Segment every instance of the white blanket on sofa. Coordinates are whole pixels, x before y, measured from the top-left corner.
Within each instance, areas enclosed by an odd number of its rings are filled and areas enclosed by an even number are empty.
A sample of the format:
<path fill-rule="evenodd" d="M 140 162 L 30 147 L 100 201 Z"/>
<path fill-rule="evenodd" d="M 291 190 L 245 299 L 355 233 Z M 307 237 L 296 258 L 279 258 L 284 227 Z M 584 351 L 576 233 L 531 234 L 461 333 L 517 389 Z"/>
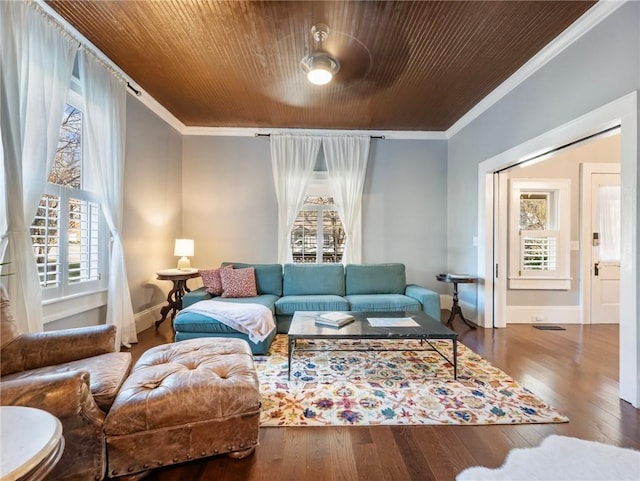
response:
<path fill-rule="evenodd" d="M 252 342 L 257 343 L 263 341 L 276 328 L 272 313 L 270 309 L 260 304 L 250 303 L 239 303 L 219 301 L 211 299 L 199 301 L 181 310 L 179 314 L 186 312 L 193 312 L 211 317 L 234 329 L 247 335 Z"/>

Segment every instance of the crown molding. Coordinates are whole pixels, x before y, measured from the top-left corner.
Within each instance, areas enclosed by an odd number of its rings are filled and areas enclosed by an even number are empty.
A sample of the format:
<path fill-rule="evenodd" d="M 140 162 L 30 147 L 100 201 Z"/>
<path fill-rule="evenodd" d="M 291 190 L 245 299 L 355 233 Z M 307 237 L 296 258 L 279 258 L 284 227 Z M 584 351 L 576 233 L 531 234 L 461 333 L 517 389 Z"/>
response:
<path fill-rule="evenodd" d="M 246 137 L 255 137 L 259 135 L 282 134 L 313 135 L 369 135 L 373 137 L 382 137 L 389 140 L 448 140 L 445 131 L 412 131 L 378 130 L 355 130 L 319 129 L 271 128 L 218 127 L 206 127 L 186 126 L 151 96 L 142 89 L 136 85 L 136 89 L 142 93 L 138 96 L 129 90 L 129 93 L 177 131 L 184 136 L 223 136 Z"/>
<path fill-rule="evenodd" d="M 506 80 L 484 98 L 457 121 L 446 131 L 446 137 L 450 139 L 518 86 L 598 24 L 630 0 L 599 0 L 598 2 L 550 43 L 546 46 Z"/>

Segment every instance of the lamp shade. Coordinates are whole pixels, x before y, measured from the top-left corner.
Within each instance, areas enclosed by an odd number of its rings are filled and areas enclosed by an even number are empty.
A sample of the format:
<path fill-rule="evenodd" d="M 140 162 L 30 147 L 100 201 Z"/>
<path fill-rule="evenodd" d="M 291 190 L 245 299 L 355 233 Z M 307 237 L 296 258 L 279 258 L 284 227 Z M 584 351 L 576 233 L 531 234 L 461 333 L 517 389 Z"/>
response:
<path fill-rule="evenodd" d="M 190 257 L 194 255 L 194 239 L 176 239 L 175 243 L 174 254 L 176 256 L 183 256 Z"/>
<path fill-rule="evenodd" d="M 174 256 L 181 256 L 176 267 L 181 270 L 187 270 L 191 268 L 190 262 L 188 258 L 194 255 L 194 241 L 191 239 L 176 239 L 175 243 L 174 252 Z"/>

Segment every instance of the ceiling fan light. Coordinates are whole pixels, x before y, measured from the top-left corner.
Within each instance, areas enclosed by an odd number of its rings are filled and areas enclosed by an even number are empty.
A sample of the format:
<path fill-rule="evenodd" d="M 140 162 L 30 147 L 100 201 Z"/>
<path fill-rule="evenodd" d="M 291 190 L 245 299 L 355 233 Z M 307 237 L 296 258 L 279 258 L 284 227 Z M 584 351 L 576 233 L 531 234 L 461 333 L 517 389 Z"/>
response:
<path fill-rule="evenodd" d="M 322 68 L 317 67 L 311 70 L 307 73 L 307 77 L 310 82 L 316 85 L 323 85 L 328 83 L 333 79 L 333 74 L 329 70 Z"/>
<path fill-rule="evenodd" d="M 316 85 L 323 85 L 330 82 L 339 69 L 339 66 L 336 60 L 325 54 L 319 55 L 310 55 L 303 60 L 303 64 L 307 73 L 307 77 L 310 82 Z"/>

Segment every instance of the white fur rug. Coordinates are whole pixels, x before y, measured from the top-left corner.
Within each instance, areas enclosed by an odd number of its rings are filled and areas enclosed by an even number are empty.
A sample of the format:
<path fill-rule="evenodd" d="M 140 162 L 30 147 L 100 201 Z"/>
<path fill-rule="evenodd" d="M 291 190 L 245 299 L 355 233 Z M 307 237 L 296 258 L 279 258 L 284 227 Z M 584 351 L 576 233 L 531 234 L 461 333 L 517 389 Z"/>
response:
<path fill-rule="evenodd" d="M 640 451 L 574 438 L 556 435 L 551 435 L 542 442 L 540 446 L 532 448 L 514 449 L 508 453 L 504 464 L 498 468 L 472 467 L 463 471 L 456 477 L 456 481 L 624 481 L 640 481 Z"/>

